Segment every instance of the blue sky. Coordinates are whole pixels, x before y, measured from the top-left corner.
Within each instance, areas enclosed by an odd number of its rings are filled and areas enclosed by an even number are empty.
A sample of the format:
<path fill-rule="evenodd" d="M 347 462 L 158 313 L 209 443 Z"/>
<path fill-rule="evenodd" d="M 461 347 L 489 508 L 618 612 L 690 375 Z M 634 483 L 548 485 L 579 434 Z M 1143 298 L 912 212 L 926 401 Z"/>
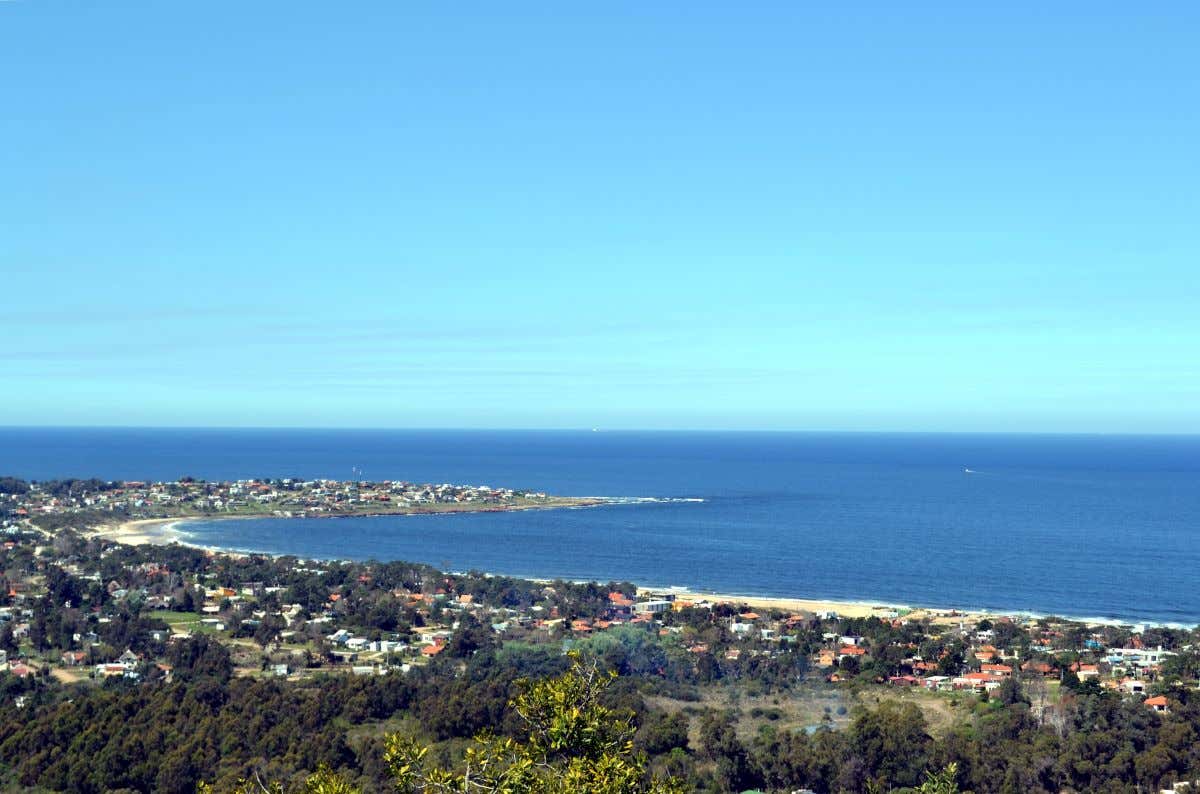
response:
<path fill-rule="evenodd" d="M 1195 45 L 1198 4 L 1001 3 L 734 4 L 730 3 L 484 4 L 453 14 L 445 4 L 2 0 L 0 4 L 0 333 L 0 424 L 467 427 L 548 427 L 1200 432 L 1200 92 Z"/>

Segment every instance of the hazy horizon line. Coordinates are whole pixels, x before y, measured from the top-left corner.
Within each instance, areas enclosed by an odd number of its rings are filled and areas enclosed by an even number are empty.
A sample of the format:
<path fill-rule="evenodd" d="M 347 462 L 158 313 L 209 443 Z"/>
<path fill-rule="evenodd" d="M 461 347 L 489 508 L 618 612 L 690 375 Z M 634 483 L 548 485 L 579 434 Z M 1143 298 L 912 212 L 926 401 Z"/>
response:
<path fill-rule="evenodd" d="M 12 425 L 0 424 L 0 430 L 132 430 L 199 431 L 398 432 L 578 433 L 617 434 L 643 433 L 648 434 L 707 434 L 808 435 L 931 435 L 954 436 L 1031 436 L 1200 438 L 1200 431 L 1121 431 L 985 430 L 944 430 L 769 428 L 705 427 L 666 428 L 656 427 L 597 427 L 577 426 L 555 427 L 455 426 L 383 426 L 205 425 L 47 424 Z"/>

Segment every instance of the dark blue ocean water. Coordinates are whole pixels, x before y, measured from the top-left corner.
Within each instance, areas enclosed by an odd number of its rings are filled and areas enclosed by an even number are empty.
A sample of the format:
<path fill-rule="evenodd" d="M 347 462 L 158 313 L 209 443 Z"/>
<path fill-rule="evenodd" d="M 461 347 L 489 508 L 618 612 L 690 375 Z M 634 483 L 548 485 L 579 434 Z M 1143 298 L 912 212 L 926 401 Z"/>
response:
<path fill-rule="evenodd" d="M 187 525 L 195 541 L 206 545 L 329 558 L 413 559 L 456 570 L 475 569 L 522 575 L 629 581 L 740 593 L 1018 610 L 1079 616 L 1200 623 L 1200 437 L 1123 437 L 974 435 L 415 431 L 28 429 L 0 429 L 0 473 L 35 479 L 68 476 L 137 479 L 277 477 L 395 479 L 534 488 L 560 494 L 700 498 L 703 502 L 670 502 L 571 510 L 466 515 L 203 522 Z"/>

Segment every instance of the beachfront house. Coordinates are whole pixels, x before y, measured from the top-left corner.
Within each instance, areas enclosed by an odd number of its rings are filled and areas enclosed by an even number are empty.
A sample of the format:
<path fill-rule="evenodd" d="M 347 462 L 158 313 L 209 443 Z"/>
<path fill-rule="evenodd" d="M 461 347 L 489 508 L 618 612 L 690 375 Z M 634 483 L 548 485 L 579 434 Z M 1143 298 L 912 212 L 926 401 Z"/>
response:
<path fill-rule="evenodd" d="M 673 602 L 666 600 L 650 600 L 635 604 L 635 611 L 640 614 L 658 614 L 670 611 L 673 607 Z"/>
<path fill-rule="evenodd" d="M 1109 649 L 1107 659 L 1110 664 L 1121 665 L 1142 669 L 1156 666 L 1169 657 L 1175 655 L 1172 651 L 1165 650 L 1160 646 L 1154 649 L 1136 648 L 1115 648 Z"/>

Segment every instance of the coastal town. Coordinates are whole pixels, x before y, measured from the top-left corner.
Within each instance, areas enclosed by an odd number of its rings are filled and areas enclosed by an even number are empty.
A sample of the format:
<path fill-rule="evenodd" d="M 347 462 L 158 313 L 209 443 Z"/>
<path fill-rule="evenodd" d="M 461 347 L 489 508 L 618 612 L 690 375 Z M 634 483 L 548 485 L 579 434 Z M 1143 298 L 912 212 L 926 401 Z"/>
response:
<path fill-rule="evenodd" d="M 359 675 L 403 674 L 438 657 L 467 622 L 498 640 L 561 644 L 564 648 L 607 631 L 642 630 L 691 664 L 734 676 L 749 663 L 803 648 L 808 664 L 800 666 L 834 685 L 867 676 L 871 683 L 943 693 L 968 693 L 986 699 L 1012 678 L 1036 679 L 1053 692 L 1064 684 L 1096 686 L 1143 702 L 1149 710 L 1167 711 L 1174 686 L 1194 686 L 1197 655 L 1187 632 L 1138 626 L 1090 626 L 1063 620 L 965 616 L 947 609 L 915 622 L 902 611 L 881 607 L 869 618 L 844 618 L 832 609 L 822 612 L 752 609 L 736 599 L 627 588 L 605 592 L 600 602 L 571 604 L 571 589 L 560 583 L 538 583 L 528 608 L 514 608 L 482 596 L 472 577 L 431 578 L 420 587 L 377 588 L 369 564 L 350 582 L 314 561 L 298 561 L 299 571 L 318 581 L 330 578 L 323 598 L 289 601 L 296 591 L 279 580 L 233 582 L 219 575 L 187 575 L 163 563 L 143 562 L 116 576 L 101 573 L 116 552 L 109 546 L 88 566 L 74 554 L 56 554 L 54 544 L 9 523 L 4 548 L 6 594 L 0 607 L 0 666 L 16 678 L 52 674 L 64 681 L 171 674 L 163 659 L 168 645 L 202 635 L 230 644 L 240 674 L 303 677 L 330 671 Z M 135 614 L 146 624 L 142 633 L 113 645 L 113 623 L 127 622 Z M 52 588 L 76 596 L 62 599 L 59 614 L 52 618 L 34 609 Z M 374 605 L 365 619 L 361 614 L 364 600 Z M 394 614 L 378 615 L 381 601 Z M 29 567 L 11 565 L 25 559 Z"/>
<path fill-rule="evenodd" d="M 9 480 L 0 485 L 0 529 L 6 533 L 0 662 L 13 677 L 53 674 L 65 681 L 121 676 L 137 679 L 154 669 L 169 675 L 162 656 L 168 645 L 201 634 L 231 644 L 241 674 L 301 677 L 331 670 L 361 675 L 404 673 L 439 656 L 467 619 L 498 640 L 569 645 L 606 632 L 641 629 L 689 664 L 735 671 L 750 661 L 803 651 L 800 675 L 818 675 L 830 684 L 865 679 L 880 685 L 989 697 L 1013 677 L 1045 682 L 1053 694 L 1064 684 L 1094 686 L 1144 701 L 1148 710 L 1167 711 L 1174 687 L 1195 685 L 1197 654 L 1190 631 L 1141 625 L 1088 625 L 1067 620 L 816 602 L 789 610 L 787 600 L 758 599 L 755 609 L 744 599 L 625 587 L 574 601 L 564 583 L 529 583 L 524 605 L 487 597 L 485 583 L 496 577 L 440 575 L 428 571 L 419 583 L 383 587 L 373 564 L 338 567 L 334 576 L 326 563 L 300 560 L 269 578 L 237 580 L 211 551 L 200 570 L 174 569 L 166 559 L 114 567 L 124 548 L 86 535 L 104 512 L 131 518 L 225 514 L 316 515 L 453 507 L 516 508 L 586 502 L 515 490 L 463 486 L 290 480 L 207 483 L 186 479 L 171 483 L 71 481 L 42 485 Z M 104 628 L 123 618 L 146 624 L 140 634 L 116 643 Z M 49 597 L 56 609 L 53 619 L 34 608 Z M 309 583 L 298 599 L 297 574 Z"/>
<path fill-rule="evenodd" d="M 137 519 L 205 517 L 308 517 L 510 510 L 592 506 L 603 503 L 604 499 L 551 496 L 544 493 L 476 485 L 422 484 L 399 481 L 370 482 L 366 481 L 304 480 L 292 478 L 208 482 L 185 476 L 170 482 L 63 480 L 41 483 L 0 477 L 0 514 L 12 519 L 29 519 L 42 526 L 50 526 L 61 520 L 70 523 L 108 524 Z"/>
<path fill-rule="evenodd" d="M 655 702 L 677 721 L 685 741 L 708 723 L 691 699 L 740 704 L 739 732 L 787 729 L 803 733 L 847 728 L 862 704 L 891 702 L 914 705 L 936 731 L 989 706 L 1024 701 L 1035 724 L 1067 731 L 1082 698 L 1105 695 L 1161 721 L 1195 701 L 1200 667 L 1196 630 L 1176 627 L 1087 623 L 1065 619 L 876 605 L 725 596 L 613 583 L 535 581 L 476 573 L 450 573 L 414 563 L 317 560 L 224 553 L 176 544 L 131 545 L 94 531 L 114 514 L 125 520 L 257 509 L 273 515 L 342 514 L 379 505 L 545 505 L 552 497 L 502 489 L 382 484 L 252 480 L 238 483 L 25 483 L 3 479 L 0 500 L 0 703 L 29 717 L 39 706 L 81 693 L 192 680 L 199 661 L 217 656 L 230 679 L 267 680 L 303 687 L 334 678 L 413 681 L 465 676 L 480 653 L 584 653 L 620 673 L 672 693 L 680 686 L 694 687 L 694 695 L 657 694 Z"/>

